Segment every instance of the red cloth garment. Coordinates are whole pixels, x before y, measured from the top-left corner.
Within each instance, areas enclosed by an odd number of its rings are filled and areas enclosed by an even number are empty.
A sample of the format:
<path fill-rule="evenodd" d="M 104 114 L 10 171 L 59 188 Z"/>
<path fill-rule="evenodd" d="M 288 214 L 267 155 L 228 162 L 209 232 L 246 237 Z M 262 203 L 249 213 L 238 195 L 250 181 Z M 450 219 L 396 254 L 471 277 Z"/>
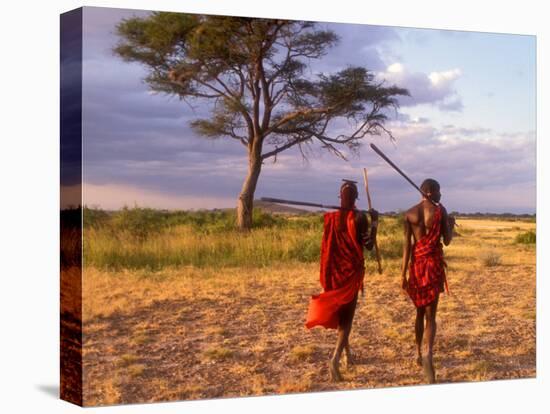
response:
<path fill-rule="evenodd" d="M 437 294 L 443 290 L 443 283 L 446 287 L 446 279 L 445 270 L 446 264 L 443 257 L 443 247 L 440 240 L 441 232 L 441 220 L 442 214 L 441 207 L 437 205 L 432 226 L 428 233 L 414 244 L 409 267 L 409 277 L 407 291 L 409 295 L 416 307 L 421 307 L 427 305 L 436 299 Z"/>
<path fill-rule="evenodd" d="M 363 246 L 358 242 L 356 234 L 355 215 L 354 211 L 337 211 L 324 214 L 324 230 L 321 249 L 320 280 L 323 290 L 322 294 L 312 296 L 310 302 L 305 325 L 308 329 L 318 325 L 328 328 L 337 329 L 339 322 L 339 312 L 340 307 L 352 301 L 362 287 L 365 269 L 364 265 Z M 340 231 L 339 225 L 340 214 L 346 214 L 346 230 Z"/>

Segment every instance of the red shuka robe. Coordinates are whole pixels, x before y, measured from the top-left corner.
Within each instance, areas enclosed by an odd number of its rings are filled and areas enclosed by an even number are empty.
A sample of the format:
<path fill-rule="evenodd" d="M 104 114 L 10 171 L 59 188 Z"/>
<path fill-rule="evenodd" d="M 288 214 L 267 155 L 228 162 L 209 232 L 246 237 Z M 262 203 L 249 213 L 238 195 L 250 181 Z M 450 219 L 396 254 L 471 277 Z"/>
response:
<path fill-rule="evenodd" d="M 338 312 L 341 306 L 351 302 L 362 287 L 365 269 L 364 264 L 363 248 L 356 238 L 355 211 L 337 211 L 324 214 L 324 230 L 321 249 L 320 280 L 323 290 L 322 294 L 312 296 L 310 302 L 305 325 L 308 329 L 318 325 L 328 328 L 337 329 L 339 322 Z M 338 227 L 340 214 L 347 214 L 346 221 L 346 231 L 340 231 Z"/>
<path fill-rule="evenodd" d="M 441 220 L 442 214 L 441 207 L 437 205 L 432 226 L 428 233 L 414 244 L 409 267 L 409 277 L 407 291 L 409 295 L 416 307 L 422 307 L 432 302 L 443 289 L 443 283 L 446 287 L 445 270 L 445 262 L 443 256 L 443 247 L 440 240 L 441 232 Z"/>

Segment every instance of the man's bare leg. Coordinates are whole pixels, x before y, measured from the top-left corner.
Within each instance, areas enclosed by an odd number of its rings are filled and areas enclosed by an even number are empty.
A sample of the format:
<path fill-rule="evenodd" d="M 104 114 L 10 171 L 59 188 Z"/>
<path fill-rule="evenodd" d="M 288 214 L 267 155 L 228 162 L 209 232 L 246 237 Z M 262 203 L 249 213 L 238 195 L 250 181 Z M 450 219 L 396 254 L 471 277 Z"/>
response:
<path fill-rule="evenodd" d="M 350 349 L 349 342 L 346 342 L 344 349 L 344 352 L 345 360 L 344 360 L 346 368 L 354 364 L 354 361 L 353 356 Z"/>
<path fill-rule="evenodd" d="M 354 361 L 353 355 L 351 351 L 349 343 L 349 339 L 351 332 L 355 312 L 358 298 L 357 293 L 351 304 L 349 319 L 349 328 L 347 332 L 346 339 L 345 347 L 346 363 L 346 367 L 353 365 Z"/>
<path fill-rule="evenodd" d="M 351 325 L 350 321 L 346 317 L 348 312 L 343 311 L 340 319 L 340 323 L 338 329 L 338 337 L 336 346 L 332 357 L 329 363 L 330 374 L 333 381 L 341 381 L 342 377 L 340 373 L 339 366 L 341 356 L 351 329 Z"/>
<path fill-rule="evenodd" d="M 348 354 L 349 350 L 349 336 L 351 331 L 352 323 L 355 311 L 357 301 L 357 297 L 356 295 L 353 301 L 343 306 L 340 311 L 340 318 L 338 330 L 338 337 L 336 346 L 332 357 L 329 363 L 331 378 L 334 381 L 341 381 L 342 379 L 339 369 L 340 358 L 345 348 L 346 348 L 346 356 L 347 362 L 349 365 L 351 353 Z"/>
<path fill-rule="evenodd" d="M 435 370 L 433 366 L 433 349 L 436 331 L 437 327 L 436 320 L 436 315 L 439 295 L 437 295 L 434 301 L 426 306 L 426 338 L 428 342 L 426 358 L 423 361 L 424 372 L 429 383 L 435 383 Z"/>
<path fill-rule="evenodd" d="M 417 350 L 417 365 L 422 366 L 422 343 L 423 339 L 424 327 L 425 307 L 421 307 L 416 309 L 417 313 L 416 312 L 415 331 L 415 335 Z"/>
<path fill-rule="evenodd" d="M 334 351 L 333 355 L 329 362 L 329 367 L 331 379 L 333 381 L 341 381 L 342 377 L 339 370 L 339 365 L 340 359 L 345 342 L 345 335 L 346 327 L 340 324 L 338 328 L 338 337 L 336 347 Z"/>

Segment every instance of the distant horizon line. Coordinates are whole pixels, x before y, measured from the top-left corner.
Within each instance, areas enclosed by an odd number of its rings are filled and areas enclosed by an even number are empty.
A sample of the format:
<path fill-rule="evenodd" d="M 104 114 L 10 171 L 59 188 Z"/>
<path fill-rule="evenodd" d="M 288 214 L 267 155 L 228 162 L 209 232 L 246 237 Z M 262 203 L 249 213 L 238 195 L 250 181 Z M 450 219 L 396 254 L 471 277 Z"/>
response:
<path fill-rule="evenodd" d="M 144 209 L 160 211 L 175 212 L 181 211 L 186 212 L 216 211 L 235 210 L 235 207 L 194 208 L 187 209 L 179 208 L 161 208 L 142 206 L 137 205 L 131 206 L 124 206 L 114 209 L 105 209 L 96 205 L 89 206 L 84 204 L 84 209 L 95 210 L 99 210 L 107 212 L 115 212 L 120 211 L 126 208 L 129 209 Z M 531 213 L 525 212 L 516 212 L 506 211 L 501 213 L 488 211 L 484 212 L 480 211 L 472 212 L 461 212 L 457 210 L 452 210 L 448 214 L 467 216 L 481 216 L 485 215 L 496 216 L 536 216 L 536 211 Z M 309 213 L 323 213 L 334 209 L 322 209 L 310 210 L 292 207 L 290 207 L 298 212 Z M 397 215 L 405 212 L 405 210 L 401 210 L 378 211 L 380 215 Z M 81 208 L 81 205 L 68 205 L 60 209 L 61 211 L 70 210 L 75 210 Z M 288 212 L 285 214 L 292 214 L 292 212 Z M 271 205 L 279 205 L 274 203 Z"/>

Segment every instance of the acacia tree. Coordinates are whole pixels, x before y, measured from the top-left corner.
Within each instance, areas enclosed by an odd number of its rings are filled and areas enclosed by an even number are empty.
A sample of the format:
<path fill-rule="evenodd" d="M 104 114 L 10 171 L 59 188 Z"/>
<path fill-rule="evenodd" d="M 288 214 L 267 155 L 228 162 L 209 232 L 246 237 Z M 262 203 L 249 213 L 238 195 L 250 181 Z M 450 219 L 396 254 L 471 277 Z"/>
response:
<path fill-rule="evenodd" d="M 384 127 L 387 108 L 397 108 L 397 95 L 409 95 L 407 89 L 375 83 L 373 74 L 363 67 L 348 67 L 334 74 L 307 75 L 307 63 L 325 55 L 339 40 L 333 31 L 319 29 L 314 22 L 154 12 L 149 17 L 124 19 L 115 26 L 121 42 L 114 48 L 114 53 L 127 61 L 139 62 L 149 69 L 145 80 L 151 90 L 177 96 L 186 101 L 197 99 L 211 101 L 211 118 L 193 120 L 190 125 L 199 135 L 212 138 L 227 137 L 243 145 L 248 155 L 248 170 L 237 202 L 237 224 L 240 229 L 251 228 L 254 194 L 263 162 L 292 147 L 298 147 L 304 156 L 304 147 L 317 142 L 324 148 L 345 159 L 341 146 L 357 151 L 361 139 L 368 135 L 392 134 Z M 331 133 L 331 127 L 339 120 L 346 119 L 351 126 L 349 133 Z"/>

